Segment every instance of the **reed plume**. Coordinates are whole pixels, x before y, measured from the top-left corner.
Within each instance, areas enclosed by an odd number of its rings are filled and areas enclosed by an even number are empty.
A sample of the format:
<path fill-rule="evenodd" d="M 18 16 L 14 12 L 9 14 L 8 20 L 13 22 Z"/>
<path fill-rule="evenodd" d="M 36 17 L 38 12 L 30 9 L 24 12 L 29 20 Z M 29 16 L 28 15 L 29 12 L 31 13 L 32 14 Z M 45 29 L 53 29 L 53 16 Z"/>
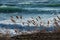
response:
<path fill-rule="evenodd" d="M 42 17 L 38 16 L 39 19 L 42 19 L 40 18 Z"/>
<path fill-rule="evenodd" d="M 17 22 L 13 19 L 10 20 L 14 23 L 15 23 Z"/>
<path fill-rule="evenodd" d="M 28 23 L 31 23 L 29 22 L 31 21 L 27 20 Z"/>
<path fill-rule="evenodd" d="M 54 18 L 54 22 L 57 21 L 56 18 Z"/>
<path fill-rule="evenodd" d="M 48 25 L 46 26 L 49 26 L 50 22 L 49 20 L 47 23 Z"/>
<path fill-rule="evenodd" d="M 18 18 L 20 17 L 16 16 L 17 19 L 20 19 Z"/>
<path fill-rule="evenodd" d="M 15 26 L 14 28 L 16 33 L 19 33 L 19 31 L 16 25 L 16 22 L 12 17 L 11 20 L 14 24 L 15 23 L 14 27 Z M 17 19 L 20 19 L 18 18 L 20 17 L 16 16 Z"/>
<path fill-rule="evenodd" d="M 57 16 L 57 17 L 60 21 L 60 17 Z"/>
<path fill-rule="evenodd" d="M 20 16 L 20 19 L 22 19 L 22 16 Z"/>
<path fill-rule="evenodd" d="M 37 17 L 36 20 L 38 21 Z"/>

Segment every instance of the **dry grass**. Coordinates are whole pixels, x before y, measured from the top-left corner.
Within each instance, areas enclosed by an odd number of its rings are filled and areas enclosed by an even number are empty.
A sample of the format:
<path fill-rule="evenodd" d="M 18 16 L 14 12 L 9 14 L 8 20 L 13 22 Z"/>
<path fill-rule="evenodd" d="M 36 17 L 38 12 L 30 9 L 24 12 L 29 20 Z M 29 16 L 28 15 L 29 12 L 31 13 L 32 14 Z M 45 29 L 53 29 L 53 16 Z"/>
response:
<path fill-rule="evenodd" d="M 58 40 L 56 39 L 60 40 L 60 32 L 47 33 L 39 32 L 37 33 L 29 34 L 23 35 L 25 34 L 19 35 L 17 35 L 12 37 L 11 38 L 9 34 L 4 35 L 0 36 L 0 40 Z M 1 34 L 0 33 L 0 35 L 1 35 Z"/>

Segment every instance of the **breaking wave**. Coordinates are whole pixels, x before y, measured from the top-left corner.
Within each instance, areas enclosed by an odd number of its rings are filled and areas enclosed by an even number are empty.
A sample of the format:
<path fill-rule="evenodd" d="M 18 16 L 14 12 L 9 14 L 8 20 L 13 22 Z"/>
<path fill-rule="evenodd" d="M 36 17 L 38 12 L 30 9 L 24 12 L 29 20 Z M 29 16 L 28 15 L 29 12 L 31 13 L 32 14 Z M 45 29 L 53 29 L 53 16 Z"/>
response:
<path fill-rule="evenodd" d="M 0 6 L 0 12 L 9 12 L 7 13 L 12 12 L 43 12 L 47 11 L 45 12 L 56 10 L 60 10 L 60 8 L 51 8 L 47 7 L 37 8 L 22 8 L 9 6 Z"/>

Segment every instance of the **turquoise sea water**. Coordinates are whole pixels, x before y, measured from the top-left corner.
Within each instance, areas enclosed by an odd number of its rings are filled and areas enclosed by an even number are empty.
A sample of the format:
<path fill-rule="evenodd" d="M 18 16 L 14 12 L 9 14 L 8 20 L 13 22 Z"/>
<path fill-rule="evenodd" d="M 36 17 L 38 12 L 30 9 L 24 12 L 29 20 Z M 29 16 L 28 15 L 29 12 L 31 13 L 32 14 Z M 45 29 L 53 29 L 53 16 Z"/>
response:
<path fill-rule="evenodd" d="M 60 1 L 58 0 L 59 1 L 53 0 L 39 0 L 41 1 L 37 0 L 38 1 L 34 0 L 28 0 L 24 1 L 26 0 L 21 1 L 23 0 L 17 0 L 19 1 L 15 0 L 11 1 L 13 0 L 9 0 L 3 1 L 5 0 L 0 0 L 1 1 L 0 4 L 0 27 L 3 28 L 1 27 L 5 28 L 6 27 L 11 29 L 15 28 L 14 27 L 13 23 L 11 26 L 11 22 L 8 20 L 10 20 L 10 16 L 15 16 L 13 17 L 17 16 L 21 16 L 22 15 L 24 19 L 22 20 L 27 20 L 31 17 L 34 17 L 34 20 L 37 16 L 41 16 L 42 20 L 45 22 L 47 22 L 47 20 L 54 20 L 52 19 L 58 15 L 60 15 Z M 16 27 L 21 29 L 22 30 L 23 29 L 28 30 L 29 28 L 33 30 L 35 28 L 33 27 L 28 27 L 26 26 L 22 27 L 22 25 L 20 25 L 16 24 Z M 50 26 L 52 27 L 47 27 L 46 30 L 49 31 L 47 30 L 51 31 L 54 30 L 54 27 Z M 42 30 L 44 28 L 42 27 L 38 27 L 39 30 Z M 16 19 L 15 17 L 14 19 Z M 4 3 L 3 4 L 3 2 L 4 2 Z M 19 21 L 19 20 L 18 19 L 18 21 Z"/>

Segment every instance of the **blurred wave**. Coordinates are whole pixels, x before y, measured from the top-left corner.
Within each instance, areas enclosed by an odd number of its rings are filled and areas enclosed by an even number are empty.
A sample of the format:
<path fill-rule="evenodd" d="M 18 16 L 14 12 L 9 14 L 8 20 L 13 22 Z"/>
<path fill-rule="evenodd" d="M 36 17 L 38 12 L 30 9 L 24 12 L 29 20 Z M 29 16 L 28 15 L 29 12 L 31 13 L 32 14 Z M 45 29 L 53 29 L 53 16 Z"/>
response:
<path fill-rule="evenodd" d="M 4 12 L 2 13 L 6 12 L 4 13 L 8 12 L 7 13 L 19 12 L 38 12 L 36 13 L 41 12 L 47 12 L 57 10 L 55 11 L 60 11 L 60 8 L 54 8 L 46 7 L 42 8 L 44 7 L 40 8 L 25 8 L 13 7 L 0 7 L 0 12 Z"/>

